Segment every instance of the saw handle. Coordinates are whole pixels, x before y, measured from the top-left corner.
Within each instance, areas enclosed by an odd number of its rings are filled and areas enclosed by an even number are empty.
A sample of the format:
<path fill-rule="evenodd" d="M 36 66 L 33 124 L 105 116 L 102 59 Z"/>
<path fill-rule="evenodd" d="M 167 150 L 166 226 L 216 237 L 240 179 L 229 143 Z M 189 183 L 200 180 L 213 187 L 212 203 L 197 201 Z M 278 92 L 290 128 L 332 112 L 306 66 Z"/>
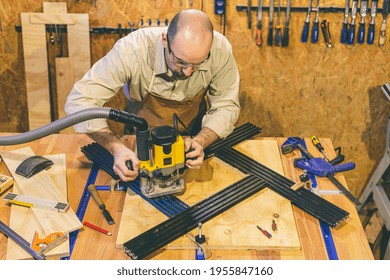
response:
<path fill-rule="evenodd" d="M 334 170 L 335 172 L 339 172 L 348 171 L 354 169 L 356 165 L 355 164 L 354 162 L 348 162 L 348 163 L 336 165 L 333 165 Z"/>

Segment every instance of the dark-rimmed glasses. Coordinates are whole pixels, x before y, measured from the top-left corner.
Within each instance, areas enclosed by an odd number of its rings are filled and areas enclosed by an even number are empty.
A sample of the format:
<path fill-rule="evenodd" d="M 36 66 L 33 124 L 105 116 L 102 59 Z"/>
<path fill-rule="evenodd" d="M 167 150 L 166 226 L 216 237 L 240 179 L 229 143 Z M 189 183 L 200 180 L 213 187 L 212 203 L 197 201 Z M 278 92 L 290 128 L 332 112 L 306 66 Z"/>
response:
<path fill-rule="evenodd" d="M 175 56 L 175 55 L 171 49 L 170 46 L 168 35 L 167 36 L 167 48 L 168 54 L 172 60 L 175 65 L 179 67 L 186 68 L 187 68 L 191 67 L 193 71 L 196 71 L 206 63 L 210 57 L 210 52 L 209 52 L 207 57 L 204 61 L 197 63 L 190 63 L 183 60 Z"/>

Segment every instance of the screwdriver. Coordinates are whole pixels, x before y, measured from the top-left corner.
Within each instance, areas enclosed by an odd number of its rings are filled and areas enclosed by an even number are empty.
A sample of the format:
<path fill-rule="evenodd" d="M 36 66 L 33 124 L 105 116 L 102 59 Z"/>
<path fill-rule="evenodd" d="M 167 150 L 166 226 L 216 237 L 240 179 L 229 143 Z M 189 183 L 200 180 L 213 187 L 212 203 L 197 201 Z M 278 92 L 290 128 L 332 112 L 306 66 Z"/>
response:
<path fill-rule="evenodd" d="M 266 237 L 271 238 L 272 236 L 269 232 L 263 229 L 259 226 L 258 225 L 256 226 Z"/>
<path fill-rule="evenodd" d="M 311 139 L 313 144 L 324 156 L 325 160 L 329 161 L 329 160 L 326 155 L 323 147 L 321 143 L 318 138 L 314 135 L 310 137 L 312 138 Z"/>

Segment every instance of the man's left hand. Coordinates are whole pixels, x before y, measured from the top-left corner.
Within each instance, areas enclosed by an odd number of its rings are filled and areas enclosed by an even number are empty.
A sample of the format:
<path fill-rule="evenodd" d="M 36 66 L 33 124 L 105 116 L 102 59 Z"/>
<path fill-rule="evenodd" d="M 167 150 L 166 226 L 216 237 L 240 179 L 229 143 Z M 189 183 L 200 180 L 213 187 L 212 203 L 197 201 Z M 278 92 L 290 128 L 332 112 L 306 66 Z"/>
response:
<path fill-rule="evenodd" d="M 185 141 L 186 162 L 186 166 L 190 169 L 200 169 L 204 159 L 204 153 L 203 148 L 198 142 L 191 138 L 186 138 Z"/>

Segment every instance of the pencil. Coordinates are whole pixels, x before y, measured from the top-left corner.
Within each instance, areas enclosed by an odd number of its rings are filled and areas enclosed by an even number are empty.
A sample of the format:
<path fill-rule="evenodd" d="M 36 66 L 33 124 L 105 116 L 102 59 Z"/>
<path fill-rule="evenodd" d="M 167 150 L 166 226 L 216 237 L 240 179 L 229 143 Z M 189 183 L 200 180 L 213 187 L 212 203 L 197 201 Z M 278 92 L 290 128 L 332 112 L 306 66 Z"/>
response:
<path fill-rule="evenodd" d="M 112 233 L 106 230 L 99 227 L 88 222 L 84 221 L 83 224 L 84 225 L 93 229 L 95 229 L 95 230 L 107 235 L 110 236 L 112 235 Z"/>

